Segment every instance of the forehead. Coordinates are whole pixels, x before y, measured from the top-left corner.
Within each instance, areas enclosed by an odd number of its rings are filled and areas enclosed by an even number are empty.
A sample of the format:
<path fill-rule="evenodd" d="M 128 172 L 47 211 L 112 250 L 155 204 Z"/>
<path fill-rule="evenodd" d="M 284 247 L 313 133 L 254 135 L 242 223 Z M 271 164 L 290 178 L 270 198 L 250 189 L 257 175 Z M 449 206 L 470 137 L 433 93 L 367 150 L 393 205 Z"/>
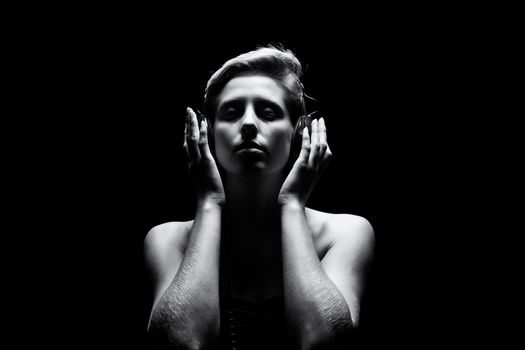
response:
<path fill-rule="evenodd" d="M 217 98 L 218 105 L 231 100 L 248 100 L 265 99 L 278 104 L 284 108 L 285 104 L 286 91 L 282 86 L 273 79 L 269 77 L 261 75 L 250 75 L 232 78 L 225 86 Z"/>

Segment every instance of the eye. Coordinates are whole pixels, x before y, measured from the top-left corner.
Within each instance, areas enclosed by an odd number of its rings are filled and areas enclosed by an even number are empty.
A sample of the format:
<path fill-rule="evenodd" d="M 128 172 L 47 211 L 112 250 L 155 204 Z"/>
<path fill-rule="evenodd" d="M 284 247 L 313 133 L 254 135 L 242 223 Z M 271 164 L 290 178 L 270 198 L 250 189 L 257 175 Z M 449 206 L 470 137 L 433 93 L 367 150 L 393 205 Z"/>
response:
<path fill-rule="evenodd" d="M 238 108 L 232 106 L 227 108 L 220 113 L 221 118 L 225 120 L 232 120 L 237 118 L 240 114 L 241 113 Z"/>
<path fill-rule="evenodd" d="M 271 120 L 275 119 L 279 117 L 279 115 L 274 109 L 269 107 L 266 107 L 262 109 L 261 113 L 263 118 Z"/>

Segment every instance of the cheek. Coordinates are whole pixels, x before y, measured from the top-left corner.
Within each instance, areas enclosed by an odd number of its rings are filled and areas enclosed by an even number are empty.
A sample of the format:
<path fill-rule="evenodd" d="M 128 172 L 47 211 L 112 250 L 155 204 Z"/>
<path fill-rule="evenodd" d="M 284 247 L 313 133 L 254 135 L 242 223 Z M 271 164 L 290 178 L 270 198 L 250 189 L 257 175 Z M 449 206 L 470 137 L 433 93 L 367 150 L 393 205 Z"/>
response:
<path fill-rule="evenodd" d="M 275 134 L 275 140 L 274 138 L 272 153 L 275 155 L 279 155 L 279 159 L 283 159 L 287 160 L 289 155 L 291 143 L 291 138 L 292 136 L 290 130 L 284 130 Z"/>
<path fill-rule="evenodd" d="M 230 152 L 232 139 L 227 130 L 223 128 L 217 127 L 214 131 L 214 142 L 215 152 L 218 159 L 221 163 Z"/>

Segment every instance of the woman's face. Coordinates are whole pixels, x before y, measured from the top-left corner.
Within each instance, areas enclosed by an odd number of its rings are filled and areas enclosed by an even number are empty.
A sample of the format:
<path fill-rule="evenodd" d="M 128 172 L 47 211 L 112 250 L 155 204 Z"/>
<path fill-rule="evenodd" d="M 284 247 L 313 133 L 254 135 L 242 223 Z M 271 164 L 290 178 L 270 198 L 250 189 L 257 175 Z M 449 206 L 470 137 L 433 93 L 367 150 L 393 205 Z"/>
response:
<path fill-rule="evenodd" d="M 273 79 L 262 75 L 252 75 L 232 78 L 217 97 L 216 114 L 214 126 L 215 146 L 216 157 L 221 166 L 228 172 L 238 174 L 270 173 L 279 171 L 286 165 L 289 155 L 291 138 L 293 129 L 288 110 L 285 105 L 286 90 Z"/>

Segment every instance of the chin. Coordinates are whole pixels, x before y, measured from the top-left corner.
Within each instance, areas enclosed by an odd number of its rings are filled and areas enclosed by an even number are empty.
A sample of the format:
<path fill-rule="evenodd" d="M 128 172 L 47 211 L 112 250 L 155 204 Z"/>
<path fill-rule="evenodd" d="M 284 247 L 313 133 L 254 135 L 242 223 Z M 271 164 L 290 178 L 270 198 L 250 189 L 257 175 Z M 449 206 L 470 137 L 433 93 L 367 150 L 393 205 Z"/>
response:
<path fill-rule="evenodd" d="M 268 171 L 267 165 L 262 162 L 253 162 L 255 163 L 245 164 L 247 163 L 242 164 L 238 164 L 233 168 L 231 172 L 236 174 L 237 175 L 243 175 L 256 176 L 265 175 L 269 172 Z"/>
<path fill-rule="evenodd" d="M 266 163 L 262 161 L 256 161 L 258 162 L 236 164 L 225 167 L 222 168 L 228 173 L 234 174 L 238 176 L 256 177 L 267 176 L 273 174 L 280 173 L 283 169 L 283 167 L 270 166 Z"/>
<path fill-rule="evenodd" d="M 223 157 L 219 154 L 218 159 L 221 166 L 227 173 L 233 174 L 239 176 L 247 176 L 251 177 L 258 176 L 266 176 L 278 173 L 281 173 L 286 166 L 288 158 L 282 157 L 272 157 L 255 152 L 247 152 L 245 153 L 239 153 L 232 157 Z"/>

